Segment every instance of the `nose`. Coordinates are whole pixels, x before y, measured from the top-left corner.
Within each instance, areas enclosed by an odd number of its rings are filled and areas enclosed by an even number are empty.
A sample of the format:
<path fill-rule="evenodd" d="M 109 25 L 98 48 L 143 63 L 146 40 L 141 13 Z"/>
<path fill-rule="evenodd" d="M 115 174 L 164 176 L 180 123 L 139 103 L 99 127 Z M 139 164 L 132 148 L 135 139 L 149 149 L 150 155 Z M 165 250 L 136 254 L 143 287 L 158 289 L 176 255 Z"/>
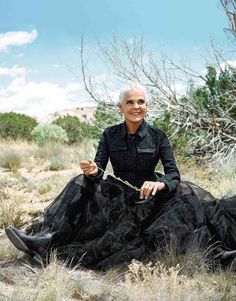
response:
<path fill-rule="evenodd" d="M 139 108 L 139 106 L 138 102 L 135 102 L 133 107 L 135 108 Z"/>

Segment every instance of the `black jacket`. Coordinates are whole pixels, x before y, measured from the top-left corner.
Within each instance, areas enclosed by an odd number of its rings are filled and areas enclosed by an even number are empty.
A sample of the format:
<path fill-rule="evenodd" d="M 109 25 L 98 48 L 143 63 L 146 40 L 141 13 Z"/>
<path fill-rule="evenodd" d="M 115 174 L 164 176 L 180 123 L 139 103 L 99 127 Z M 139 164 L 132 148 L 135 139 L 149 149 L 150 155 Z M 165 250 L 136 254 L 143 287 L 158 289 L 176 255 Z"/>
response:
<path fill-rule="evenodd" d="M 94 160 L 99 167 L 105 170 L 108 160 L 110 159 L 113 169 L 115 175 L 137 187 L 140 188 L 145 181 L 160 181 L 165 183 L 169 192 L 173 191 L 176 187 L 180 180 L 180 175 L 175 160 L 170 142 L 163 131 L 150 125 L 144 120 L 134 135 L 128 133 L 127 127 L 125 122 L 121 124 L 112 126 L 105 130 L 99 143 L 96 155 Z M 163 165 L 165 174 L 164 176 L 155 172 L 155 168 L 159 160 L 160 159 Z M 89 178 L 99 179 L 102 177 L 103 173 L 100 171 L 96 177 L 91 177 Z"/>

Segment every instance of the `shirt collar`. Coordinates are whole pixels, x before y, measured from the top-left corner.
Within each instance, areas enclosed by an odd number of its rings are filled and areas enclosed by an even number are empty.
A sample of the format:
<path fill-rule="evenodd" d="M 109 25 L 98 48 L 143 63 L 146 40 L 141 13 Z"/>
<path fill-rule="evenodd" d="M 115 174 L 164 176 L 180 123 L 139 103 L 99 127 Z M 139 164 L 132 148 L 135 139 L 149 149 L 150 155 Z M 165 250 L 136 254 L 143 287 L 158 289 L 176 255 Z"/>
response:
<path fill-rule="evenodd" d="M 145 120 L 143 120 L 143 121 L 135 133 L 135 135 L 139 136 L 142 140 L 143 139 L 146 133 L 147 129 L 147 124 Z M 126 124 L 125 121 L 122 125 L 121 132 L 121 137 L 124 138 L 125 138 L 128 133 L 128 129 Z"/>

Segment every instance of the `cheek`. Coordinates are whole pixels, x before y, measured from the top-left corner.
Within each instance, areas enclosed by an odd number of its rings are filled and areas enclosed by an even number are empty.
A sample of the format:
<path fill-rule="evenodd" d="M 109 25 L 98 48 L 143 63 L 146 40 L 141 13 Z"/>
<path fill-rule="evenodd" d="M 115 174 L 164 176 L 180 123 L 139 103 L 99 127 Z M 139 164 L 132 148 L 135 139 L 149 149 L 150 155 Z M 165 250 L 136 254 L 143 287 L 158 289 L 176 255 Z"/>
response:
<path fill-rule="evenodd" d="M 147 112 L 147 107 L 146 106 L 142 108 L 142 112 L 145 113 Z"/>

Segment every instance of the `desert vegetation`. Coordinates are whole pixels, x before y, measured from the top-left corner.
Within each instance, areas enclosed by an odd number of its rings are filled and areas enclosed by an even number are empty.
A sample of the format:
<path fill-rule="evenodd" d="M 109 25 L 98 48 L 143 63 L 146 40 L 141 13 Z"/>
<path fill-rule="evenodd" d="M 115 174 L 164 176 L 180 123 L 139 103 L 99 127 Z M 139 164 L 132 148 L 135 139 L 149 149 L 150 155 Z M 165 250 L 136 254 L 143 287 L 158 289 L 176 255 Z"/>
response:
<path fill-rule="evenodd" d="M 80 173 L 79 160 L 86 158 L 93 158 L 96 147 L 96 140 L 87 140 L 80 143 L 70 145 L 56 142 L 40 145 L 34 142 L 1 140 L 1 162 L 5 161 L 6 157 L 11 162 L 10 155 L 13 151 L 18 156 L 20 163 L 11 168 L 6 163 L 1 163 L 0 173 L 0 284 L 1 300 L 122 300 L 223 300 L 232 300 L 236 297 L 235 276 L 235 266 L 231 266 L 230 270 L 224 271 L 219 268 L 215 270 L 210 270 L 206 262 L 203 254 L 194 253 L 187 256 L 177 256 L 171 252 L 164 257 L 157 253 L 150 262 L 144 263 L 133 261 L 129 266 L 120 266 L 104 273 L 81 269 L 79 261 L 77 266 L 72 268 L 67 264 L 58 261 L 56 255 L 53 254 L 49 265 L 43 268 L 34 264 L 31 259 L 14 248 L 4 235 L 4 228 L 10 225 L 24 228 L 33 220 L 39 218 L 45 208 L 63 188 L 70 178 Z M 236 169 L 231 161 L 218 173 L 203 163 L 196 164 L 195 160 L 186 160 L 178 156 L 177 160 L 183 177 L 200 185 L 208 190 L 218 197 L 235 193 L 234 189 L 236 182 Z M 64 168 L 56 169 L 49 168 L 52 161 L 56 157 Z M 12 161 L 16 161 L 14 155 Z"/>
<path fill-rule="evenodd" d="M 44 210 L 72 177 L 80 173 L 79 161 L 83 159 L 93 159 L 98 140 L 104 128 L 121 120 L 117 107 L 110 100 L 114 90 L 109 81 L 101 83 L 94 83 L 86 68 L 84 42 L 82 38 L 80 50 L 81 68 L 85 89 L 97 104 L 93 124 L 86 123 L 73 116 L 58 117 L 51 124 L 41 125 L 34 118 L 13 112 L 0 114 L 0 300 L 31 300 L 38 301 L 49 300 L 53 301 L 66 300 L 94 300 L 101 301 L 116 300 L 123 301 L 136 300 L 145 301 L 158 300 L 163 301 L 236 300 L 235 274 L 236 266 L 234 261 L 227 271 L 217 267 L 212 269 L 204 254 L 195 252 L 186 256 L 178 256 L 171 252 L 163 256 L 157 252 L 149 262 L 133 262 L 126 266 L 119 266 L 104 273 L 81 269 L 80 264 L 72 268 L 69 263 L 59 262 L 55 253 L 51 255 L 50 264 L 46 267 L 37 266 L 27 256 L 16 250 L 6 238 L 4 230 L 8 225 L 24 228 L 35 219 L 39 218 Z M 236 179 L 236 100 L 236 69 L 229 59 L 212 45 L 212 59 L 205 62 L 206 74 L 199 74 L 187 66 L 179 64 L 165 55 L 158 61 L 145 47 L 145 42 L 142 38 L 134 40 L 132 44 L 115 36 L 109 45 L 98 45 L 103 59 L 110 67 L 113 82 L 137 81 L 145 84 L 149 92 L 149 122 L 165 131 L 171 140 L 183 180 L 194 182 L 218 197 L 235 195 Z M 226 30 L 235 47 L 235 0 L 221 0 L 221 5 L 225 12 L 230 25 Z M 176 90 L 175 83 L 181 77 L 188 87 L 185 95 L 179 95 Z"/>

